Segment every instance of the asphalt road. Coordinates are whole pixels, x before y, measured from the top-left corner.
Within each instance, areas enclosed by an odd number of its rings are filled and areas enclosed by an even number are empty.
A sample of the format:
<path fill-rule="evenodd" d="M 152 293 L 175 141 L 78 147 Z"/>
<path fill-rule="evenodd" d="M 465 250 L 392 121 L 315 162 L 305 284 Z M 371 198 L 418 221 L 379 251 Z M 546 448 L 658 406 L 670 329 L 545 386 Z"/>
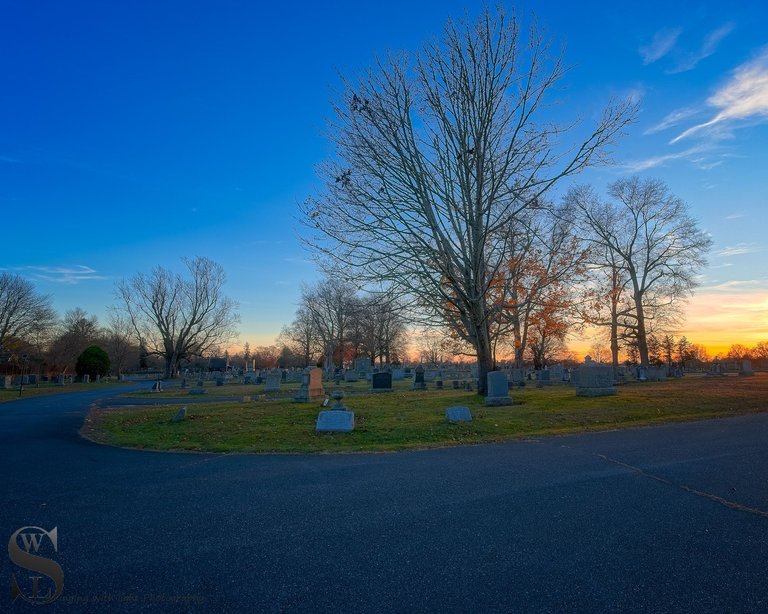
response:
<path fill-rule="evenodd" d="M 768 415 L 529 441 L 391 454 L 319 455 L 216 455 L 137 452 L 96 445 L 80 438 L 77 432 L 87 409 L 104 391 L 23 400 L 0 405 L 0 452 L 2 549 L 0 611 L 403 612 L 768 612 Z M 9 598 L 12 573 L 29 595 L 35 573 L 12 563 L 6 544 L 16 530 L 27 525 L 58 530 L 58 551 L 43 547 L 38 553 L 60 564 L 64 580 L 62 595 L 52 604 L 35 606 Z M 51 579 L 37 572 L 40 591 Z"/>

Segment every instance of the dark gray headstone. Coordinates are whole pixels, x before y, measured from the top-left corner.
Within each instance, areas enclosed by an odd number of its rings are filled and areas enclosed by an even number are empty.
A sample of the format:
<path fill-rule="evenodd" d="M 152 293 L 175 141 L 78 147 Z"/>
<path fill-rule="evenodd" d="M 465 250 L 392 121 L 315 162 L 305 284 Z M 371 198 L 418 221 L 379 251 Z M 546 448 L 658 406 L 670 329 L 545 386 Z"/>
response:
<path fill-rule="evenodd" d="M 388 392 L 392 391 L 392 374 L 387 372 L 380 372 L 371 374 L 371 391 L 376 392 Z"/>
<path fill-rule="evenodd" d="M 424 368 L 420 365 L 415 368 L 412 390 L 422 390 L 426 389 L 426 385 L 424 375 Z"/>
<path fill-rule="evenodd" d="M 472 421 L 472 416 L 470 411 L 468 407 L 462 406 L 451 406 L 446 409 L 446 417 L 449 422 L 461 422 Z"/>
<path fill-rule="evenodd" d="M 180 422 L 186 419 L 187 414 L 187 410 L 186 406 L 183 406 L 172 419 L 172 422 Z"/>
<path fill-rule="evenodd" d="M 192 388 L 194 389 L 190 389 L 188 394 L 193 395 L 202 395 L 207 393 L 207 389 L 203 388 Z"/>

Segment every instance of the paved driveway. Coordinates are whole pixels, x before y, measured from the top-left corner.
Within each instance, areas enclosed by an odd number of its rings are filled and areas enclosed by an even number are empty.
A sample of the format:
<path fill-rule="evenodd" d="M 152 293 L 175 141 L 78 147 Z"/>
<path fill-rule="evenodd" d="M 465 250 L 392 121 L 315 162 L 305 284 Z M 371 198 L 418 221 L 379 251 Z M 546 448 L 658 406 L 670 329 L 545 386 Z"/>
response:
<path fill-rule="evenodd" d="M 9 588 L 13 572 L 29 590 L 32 573 L 12 564 L 5 543 L 19 527 L 58 528 L 58 553 L 52 554 L 64 573 L 64 591 L 57 601 L 34 611 L 204 611 L 327 612 L 460 611 L 601 612 L 605 611 L 684 612 L 768 611 L 768 415 L 510 443 L 391 454 L 327 455 L 214 455 L 137 452 L 100 446 L 81 439 L 77 433 L 87 408 L 103 391 L 38 398 L 0 405 L 0 448 L 2 555 L 0 583 Z M 9 591 L 0 591 L 0 611 L 10 605 Z M 18 597 L 13 609 L 30 609 Z"/>

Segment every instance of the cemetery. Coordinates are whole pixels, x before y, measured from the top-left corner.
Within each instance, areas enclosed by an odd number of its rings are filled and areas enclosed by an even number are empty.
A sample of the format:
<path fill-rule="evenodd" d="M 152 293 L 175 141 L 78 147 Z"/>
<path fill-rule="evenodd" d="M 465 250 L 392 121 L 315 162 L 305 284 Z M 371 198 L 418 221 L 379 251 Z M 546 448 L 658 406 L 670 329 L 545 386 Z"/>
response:
<path fill-rule="evenodd" d="M 548 385 L 518 386 L 519 373 L 500 371 L 489 373 L 489 396 L 478 395 L 472 381 L 459 381 L 467 386 L 437 386 L 441 380 L 413 384 L 424 373 L 414 369 L 412 379 L 394 379 L 376 372 L 381 377 L 330 380 L 321 378 L 319 368 L 279 377 L 279 386 L 274 382 L 250 383 L 257 378 L 234 377 L 218 388 L 212 380 L 203 379 L 204 388 L 185 389 L 170 381 L 159 391 L 148 390 L 125 395 L 125 406 L 92 412 L 85 435 L 95 440 L 128 447 L 169 450 L 195 450 L 215 452 L 318 452 L 385 451 L 502 441 L 743 414 L 768 411 L 768 375 L 762 372 L 747 378 L 734 372 L 715 379 L 701 373 L 654 381 L 642 381 L 627 372 L 622 382 L 614 381 L 609 367 L 595 363 L 573 370 L 571 382 L 550 377 Z M 155 405 L 131 407 L 131 401 L 153 398 Z M 183 419 L 175 419 L 184 407 Z"/>

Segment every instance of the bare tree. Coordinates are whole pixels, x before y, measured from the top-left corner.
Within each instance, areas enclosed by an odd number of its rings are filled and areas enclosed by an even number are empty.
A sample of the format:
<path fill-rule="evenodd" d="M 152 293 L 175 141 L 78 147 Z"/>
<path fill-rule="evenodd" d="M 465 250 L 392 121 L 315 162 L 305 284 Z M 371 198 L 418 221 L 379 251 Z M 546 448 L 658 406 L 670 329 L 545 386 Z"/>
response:
<path fill-rule="evenodd" d="M 18 340 L 27 338 L 32 339 L 41 335 L 52 328 L 56 320 L 56 315 L 51 305 L 51 297 L 36 293 L 33 283 L 17 274 L 13 274 L 6 272 L 0 272 L 0 347 L 4 346 L 14 339 Z"/>
<path fill-rule="evenodd" d="M 220 265 L 205 257 L 197 257 L 191 260 L 183 259 L 189 274 L 187 278 L 158 266 L 148 275 L 140 273 L 129 280 L 123 280 L 117 284 L 117 295 L 139 341 L 148 354 L 160 355 L 165 361 L 165 378 L 172 377 L 178 372 L 180 361 L 198 356 L 215 349 L 229 341 L 236 335 L 235 327 L 239 320 L 236 303 L 222 294 L 226 276 Z"/>
<path fill-rule="evenodd" d="M 58 326 L 58 333 L 49 345 L 48 358 L 49 366 L 57 371 L 65 372 L 74 370 L 78 356 L 89 346 L 102 341 L 102 332 L 96 315 L 89 315 L 83 308 L 77 307 L 67 311 Z"/>
<path fill-rule="evenodd" d="M 648 339 L 651 333 L 649 316 L 668 317 L 678 305 L 690 295 L 697 284 L 697 273 L 706 263 L 706 255 L 712 244 L 711 238 L 699 229 L 695 221 L 689 214 L 687 205 L 679 198 L 672 194 L 662 181 L 649 179 L 644 180 L 634 177 L 618 180 L 609 186 L 610 203 L 601 201 L 590 187 L 582 186 L 571 189 L 565 199 L 579 211 L 580 220 L 587 239 L 607 256 L 604 265 L 617 271 L 619 277 L 625 277 L 632 304 L 632 311 L 626 315 L 623 325 L 630 330 L 637 347 L 641 364 L 649 365 Z"/>
<path fill-rule="evenodd" d="M 312 313 L 305 305 L 300 305 L 295 314 L 293 322 L 289 326 L 284 326 L 278 338 L 278 343 L 282 344 L 290 349 L 294 355 L 301 357 L 302 366 L 306 367 L 314 364 L 318 357 L 325 349 Z"/>
<path fill-rule="evenodd" d="M 112 308 L 109 314 L 109 322 L 104 331 L 106 350 L 110 358 L 111 366 L 118 377 L 125 369 L 132 358 L 138 361 L 139 348 L 133 339 L 133 329 L 129 318 L 119 310 Z"/>
<path fill-rule="evenodd" d="M 571 147 L 561 141 L 569 127 L 554 125 L 541 115 L 548 98 L 567 70 L 534 24 L 524 41 L 515 18 L 487 10 L 475 23 L 447 21 L 442 39 L 426 44 L 411 64 L 404 54 L 381 60 L 355 82 L 346 82 L 342 101 L 334 107 L 336 117 L 329 130 L 338 155 L 322 169 L 327 188 L 304 205 L 304 221 L 312 234 L 305 240 L 316 252 L 362 283 L 391 285 L 414 301 L 430 324 L 445 320 L 474 350 L 480 369 L 480 394 L 485 394 L 485 373 L 494 367 L 490 316 L 497 310 L 489 292 L 497 272 L 508 259 L 507 229 L 515 225 L 521 212 L 540 203 L 543 195 L 558 181 L 604 159 L 605 150 L 634 114 L 631 102 L 610 105 L 587 136 Z"/>
<path fill-rule="evenodd" d="M 357 307 L 357 298 L 355 288 L 339 278 L 329 276 L 312 286 L 303 286 L 301 304 L 310 316 L 318 335 L 322 342 L 327 370 L 333 369 L 334 364 L 341 366 L 344 359 L 344 347 L 348 332 Z"/>

